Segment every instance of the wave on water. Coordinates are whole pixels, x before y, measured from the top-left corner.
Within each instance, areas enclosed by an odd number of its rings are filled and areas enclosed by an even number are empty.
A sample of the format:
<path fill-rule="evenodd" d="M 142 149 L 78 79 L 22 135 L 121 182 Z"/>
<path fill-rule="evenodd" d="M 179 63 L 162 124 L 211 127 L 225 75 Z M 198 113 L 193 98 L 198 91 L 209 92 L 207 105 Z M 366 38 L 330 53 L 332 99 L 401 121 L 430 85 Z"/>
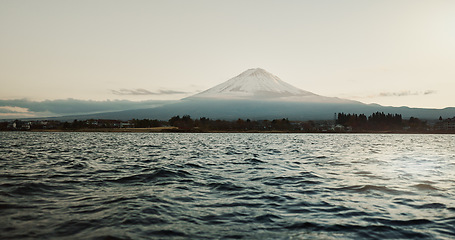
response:
<path fill-rule="evenodd" d="M 0 132 L 0 239 L 451 239 L 455 238 L 455 156 L 453 152 L 455 139 L 452 135 L 395 135 L 267 134 L 101 133 L 56 133 Z"/>

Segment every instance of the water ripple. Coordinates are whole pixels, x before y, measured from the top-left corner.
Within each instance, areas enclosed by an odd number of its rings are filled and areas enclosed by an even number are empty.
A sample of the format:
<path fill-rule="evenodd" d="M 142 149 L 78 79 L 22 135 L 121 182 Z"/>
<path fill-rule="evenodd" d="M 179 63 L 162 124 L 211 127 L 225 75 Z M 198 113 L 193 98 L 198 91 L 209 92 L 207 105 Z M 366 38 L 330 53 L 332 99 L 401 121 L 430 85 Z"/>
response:
<path fill-rule="evenodd" d="M 455 137 L 451 135 L 285 134 L 222 134 L 110 133 L 56 133 L 0 132 L 0 239 L 453 239 L 455 235 L 455 152 Z"/>

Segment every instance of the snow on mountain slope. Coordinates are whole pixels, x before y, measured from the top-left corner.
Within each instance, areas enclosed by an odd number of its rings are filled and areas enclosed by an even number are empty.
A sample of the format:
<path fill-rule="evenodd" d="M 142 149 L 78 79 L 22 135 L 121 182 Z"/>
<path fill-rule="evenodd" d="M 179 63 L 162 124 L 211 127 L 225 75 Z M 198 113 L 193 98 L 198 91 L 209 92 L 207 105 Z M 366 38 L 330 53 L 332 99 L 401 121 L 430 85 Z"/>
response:
<path fill-rule="evenodd" d="M 338 103 L 356 102 L 343 99 L 326 97 L 315 94 L 311 92 L 302 90 L 291 85 L 283 81 L 276 76 L 260 68 L 256 68 L 247 70 L 235 77 L 230 79 L 227 81 L 200 93 L 187 98 L 187 100 L 205 99 L 232 100 L 238 99 L 251 100 L 265 100 L 282 101 L 305 102 L 323 102 Z"/>

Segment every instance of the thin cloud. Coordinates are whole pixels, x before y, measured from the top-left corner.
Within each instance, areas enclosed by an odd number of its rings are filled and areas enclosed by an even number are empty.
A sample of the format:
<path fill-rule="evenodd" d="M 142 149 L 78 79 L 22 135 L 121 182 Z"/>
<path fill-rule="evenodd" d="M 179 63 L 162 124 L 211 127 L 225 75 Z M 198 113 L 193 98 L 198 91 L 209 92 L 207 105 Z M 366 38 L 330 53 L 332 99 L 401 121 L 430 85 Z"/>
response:
<path fill-rule="evenodd" d="M 0 106 L 0 113 L 28 113 L 28 109 L 26 108 L 19 107 L 5 106 Z"/>
<path fill-rule="evenodd" d="M 29 109 L 21 107 L 4 106 L 0 106 L 0 118 L 20 118 L 33 117 L 37 116 L 35 113 L 29 112 Z"/>
<path fill-rule="evenodd" d="M 116 95 L 155 95 L 154 93 L 149 91 L 145 89 L 122 89 L 118 90 L 112 90 L 112 93 Z"/>
<path fill-rule="evenodd" d="M 385 97 L 396 96 L 401 97 L 406 96 L 419 95 L 419 93 L 417 92 L 406 91 L 402 91 L 400 92 L 383 92 L 379 93 L 380 98 L 381 97 Z"/>
<path fill-rule="evenodd" d="M 434 94 L 438 91 L 430 90 L 425 91 L 423 94 L 426 95 Z"/>
<path fill-rule="evenodd" d="M 437 92 L 433 90 L 427 90 L 422 92 L 420 91 L 413 91 L 415 92 L 409 91 L 391 92 L 382 92 L 377 95 L 380 97 L 401 97 L 410 96 L 427 95 L 434 94 Z"/>
<path fill-rule="evenodd" d="M 179 94 L 187 94 L 191 92 L 188 92 L 179 91 L 169 90 L 160 90 L 158 94 L 160 95 L 164 95 Z"/>
<path fill-rule="evenodd" d="M 116 95 L 134 95 L 138 96 L 151 95 L 164 95 L 183 94 L 187 94 L 188 92 L 177 91 L 171 90 L 160 90 L 157 92 L 152 92 L 148 90 L 140 88 L 136 89 L 123 89 L 125 88 L 118 90 L 111 90 L 112 93 Z"/>
<path fill-rule="evenodd" d="M 417 96 L 423 96 L 435 94 L 438 92 L 434 90 L 416 91 L 411 91 L 407 90 L 409 91 L 388 92 L 373 93 L 366 95 L 344 95 L 346 98 L 363 99 L 379 98 L 384 97 L 398 97 Z"/>

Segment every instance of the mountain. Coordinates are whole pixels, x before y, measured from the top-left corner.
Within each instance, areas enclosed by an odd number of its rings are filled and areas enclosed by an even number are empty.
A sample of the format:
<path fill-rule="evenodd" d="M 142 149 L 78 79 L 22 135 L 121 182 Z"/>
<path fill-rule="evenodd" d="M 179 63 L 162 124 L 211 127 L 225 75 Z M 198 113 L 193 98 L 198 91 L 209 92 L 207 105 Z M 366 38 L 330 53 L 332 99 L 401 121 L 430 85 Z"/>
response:
<path fill-rule="evenodd" d="M 200 93 L 184 99 L 185 100 L 201 100 L 205 99 L 218 100 L 253 100 L 278 101 L 301 102 L 326 103 L 354 103 L 355 101 L 337 98 L 326 97 L 318 95 L 314 93 L 297 88 L 283 81 L 278 77 L 260 68 L 253 68 L 245 71 L 239 75 L 211 88 Z"/>
<path fill-rule="evenodd" d="M 276 76 L 260 68 L 246 70 L 239 75 L 200 93 L 183 99 L 179 101 L 159 107 L 78 116 L 69 116 L 57 118 L 61 120 L 86 119 L 94 118 L 99 119 L 152 119 L 167 120 L 176 115 L 189 115 L 193 118 L 207 117 L 213 119 L 235 120 L 239 118 L 257 120 L 287 118 L 291 120 L 333 120 L 335 113 L 363 113 L 367 115 L 377 112 L 402 114 L 404 118 L 415 117 L 426 119 L 436 119 L 440 116 L 446 118 L 455 116 L 455 108 L 437 109 L 428 109 L 401 107 L 387 107 L 375 104 L 366 104 L 352 100 L 323 96 L 297 88 L 283 81 Z"/>

